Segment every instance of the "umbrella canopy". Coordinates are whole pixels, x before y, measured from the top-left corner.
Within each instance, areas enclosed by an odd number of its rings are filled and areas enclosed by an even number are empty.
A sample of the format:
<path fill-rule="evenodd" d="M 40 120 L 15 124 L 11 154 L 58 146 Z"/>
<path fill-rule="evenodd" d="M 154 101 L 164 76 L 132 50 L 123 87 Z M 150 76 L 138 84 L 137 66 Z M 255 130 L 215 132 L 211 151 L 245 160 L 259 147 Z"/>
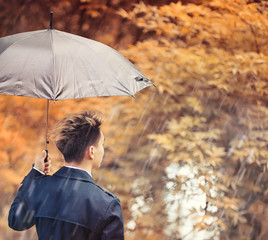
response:
<path fill-rule="evenodd" d="M 0 94 L 34 97 L 47 99 L 55 101 L 65 99 L 95 97 L 100 96 L 111 96 L 128 95 L 132 96 L 139 91 L 154 84 L 150 80 L 145 77 L 134 65 L 119 53 L 110 47 L 96 41 L 54 29 L 41 30 L 16 34 L 0 38 Z"/>
<path fill-rule="evenodd" d="M 47 150 L 48 137 L 47 139 L 49 99 L 55 101 L 59 100 L 91 97 L 129 95 L 134 97 L 134 94 L 143 89 L 154 84 L 141 73 L 133 64 L 112 48 L 99 42 L 65 32 L 52 29 L 53 17 L 53 11 L 50 14 L 50 29 L 20 33 L 0 38 L 0 94 L 33 97 L 47 99 L 46 138 L 45 149 Z"/>

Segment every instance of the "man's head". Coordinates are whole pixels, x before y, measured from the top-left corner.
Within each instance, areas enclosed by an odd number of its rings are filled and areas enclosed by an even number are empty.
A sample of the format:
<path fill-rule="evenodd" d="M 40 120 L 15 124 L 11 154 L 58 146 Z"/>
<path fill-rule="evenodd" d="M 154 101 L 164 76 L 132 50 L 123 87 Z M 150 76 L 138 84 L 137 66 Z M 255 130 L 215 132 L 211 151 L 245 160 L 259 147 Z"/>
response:
<path fill-rule="evenodd" d="M 100 129 L 103 120 L 102 120 L 101 116 L 94 112 L 88 111 L 84 111 L 82 112 L 68 115 L 61 120 L 56 126 L 51 135 L 51 137 L 55 142 L 58 149 L 60 150 L 64 157 L 66 162 L 75 162 L 79 164 L 83 159 L 85 155 L 86 151 L 88 147 L 93 146 L 97 147 L 99 143 L 100 139 L 103 139 L 103 135 Z"/>

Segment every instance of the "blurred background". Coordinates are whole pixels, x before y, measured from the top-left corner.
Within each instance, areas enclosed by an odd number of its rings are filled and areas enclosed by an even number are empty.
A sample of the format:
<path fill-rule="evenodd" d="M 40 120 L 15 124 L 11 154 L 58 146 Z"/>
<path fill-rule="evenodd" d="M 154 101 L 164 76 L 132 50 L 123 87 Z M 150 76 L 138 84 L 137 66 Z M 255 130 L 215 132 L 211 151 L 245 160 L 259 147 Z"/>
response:
<path fill-rule="evenodd" d="M 45 0 L 41 1 L 27 0 L 0 0 L 0 37 L 22 32 L 49 28 L 49 12 L 54 11 L 54 28 L 96 40 L 115 48 L 135 64 L 158 88 L 150 87 L 137 94 L 135 100 L 127 96 L 58 101 L 50 105 L 49 130 L 66 114 L 86 109 L 97 110 L 103 113 L 105 117 L 103 129 L 106 138 L 104 162 L 102 168 L 92 173 L 96 183 L 119 197 L 123 208 L 126 240 L 138 239 L 155 240 L 198 240 L 207 239 L 268 240 L 268 170 L 268 2 L 264 0 L 143 0 Z M 34 228 L 24 232 L 16 232 L 8 228 L 7 220 L 9 208 L 24 176 L 28 173 L 37 155 L 41 153 L 45 143 L 46 100 L 1 95 L 0 103 L 0 240 L 22 240 L 37 239 Z M 63 165 L 62 157 L 50 141 L 49 151 L 53 158 L 52 174 Z"/>

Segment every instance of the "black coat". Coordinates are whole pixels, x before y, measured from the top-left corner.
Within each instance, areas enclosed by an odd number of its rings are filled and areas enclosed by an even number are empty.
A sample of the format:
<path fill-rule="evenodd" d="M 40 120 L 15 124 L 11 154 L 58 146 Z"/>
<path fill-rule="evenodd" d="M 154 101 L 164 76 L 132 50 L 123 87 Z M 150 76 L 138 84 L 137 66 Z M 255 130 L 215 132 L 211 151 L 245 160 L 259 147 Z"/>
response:
<path fill-rule="evenodd" d="M 63 167 L 52 176 L 43 175 L 34 169 L 25 177 L 10 210 L 8 220 L 9 225 L 12 229 L 20 231 L 25 230 L 35 225 L 38 234 L 39 240 L 69 240 L 73 239 L 82 240 L 124 240 L 124 232 L 122 211 L 119 199 L 114 195 L 100 188 L 86 171 L 65 167 Z"/>

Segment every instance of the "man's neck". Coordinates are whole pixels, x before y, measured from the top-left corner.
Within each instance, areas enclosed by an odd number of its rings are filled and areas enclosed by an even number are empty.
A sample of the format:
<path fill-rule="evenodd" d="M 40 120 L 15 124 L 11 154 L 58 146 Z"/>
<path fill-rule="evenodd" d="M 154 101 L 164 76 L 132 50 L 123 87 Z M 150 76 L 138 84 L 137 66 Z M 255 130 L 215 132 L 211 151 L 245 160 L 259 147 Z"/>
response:
<path fill-rule="evenodd" d="M 82 163 L 78 164 L 74 162 L 68 162 L 70 163 L 66 163 L 65 166 L 68 167 L 72 167 L 81 169 L 87 171 L 90 175 L 91 177 L 92 175 L 91 173 L 92 167 Z"/>

